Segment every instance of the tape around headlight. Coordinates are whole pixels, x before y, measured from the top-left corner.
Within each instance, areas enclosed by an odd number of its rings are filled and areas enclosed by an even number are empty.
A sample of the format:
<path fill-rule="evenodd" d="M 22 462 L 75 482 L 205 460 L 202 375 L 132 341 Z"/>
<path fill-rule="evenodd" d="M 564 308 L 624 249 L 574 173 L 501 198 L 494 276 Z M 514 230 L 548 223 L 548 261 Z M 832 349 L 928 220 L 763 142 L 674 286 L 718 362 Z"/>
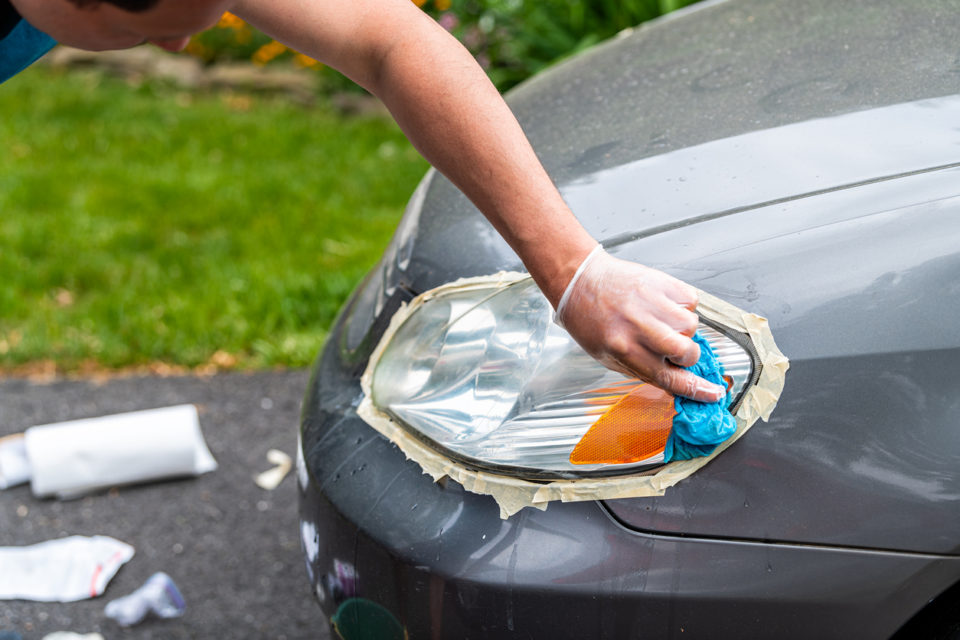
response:
<path fill-rule="evenodd" d="M 398 311 L 370 359 L 362 380 L 364 395 L 358 414 L 437 480 L 448 475 L 469 490 L 494 496 L 504 518 L 525 506 L 544 508 L 550 500 L 590 500 L 657 495 L 703 466 L 741 436 L 760 417 L 767 419 L 781 393 L 788 361 L 776 347 L 766 321 L 701 291 L 698 311 L 708 331 L 738 336 L 739 346 L 731 340 L 710 343 L 733 363 L 731 383 L 739 390 L 733 408 L 738 431 L 710 456 L 663 465 L 661 455 L 672 417 L 672 397 L 656 389 L 601 368 L 550 321 L 549 305 L 526 274 L 503 273 L 492 276 L 462 280 L 429 290 Z"/>

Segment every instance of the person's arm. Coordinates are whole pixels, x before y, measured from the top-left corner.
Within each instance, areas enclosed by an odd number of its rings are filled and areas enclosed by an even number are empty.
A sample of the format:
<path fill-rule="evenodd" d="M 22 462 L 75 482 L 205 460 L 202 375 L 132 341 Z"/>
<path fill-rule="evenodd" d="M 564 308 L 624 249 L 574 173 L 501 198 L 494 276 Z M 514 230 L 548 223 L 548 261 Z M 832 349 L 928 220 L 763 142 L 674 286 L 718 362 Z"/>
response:
<path fill-rule="evenodd" d="M 579 265 L 597 244 L 575 218 L 540 163 L 512 113 L 476 62 L 461 44 L 408 0 L 238 0 L 232 11 L 276 39 L 344 73 L 383 101 L 408 137 L 427 160 L 463 191 L 514 249 L 549 301 L 556 307 Z M 677 367 L 695 364 L 700 350 L 690 338 L 696 328 L 696 290 L 666 274 L 604 255 L 594 260 L 577 283 L 577 295 L 569 296 L 562 317 L 564 326 L 585 349 L 609 367 L 635 375 L 677 394 L 715 402 L 723 390 Z"/>

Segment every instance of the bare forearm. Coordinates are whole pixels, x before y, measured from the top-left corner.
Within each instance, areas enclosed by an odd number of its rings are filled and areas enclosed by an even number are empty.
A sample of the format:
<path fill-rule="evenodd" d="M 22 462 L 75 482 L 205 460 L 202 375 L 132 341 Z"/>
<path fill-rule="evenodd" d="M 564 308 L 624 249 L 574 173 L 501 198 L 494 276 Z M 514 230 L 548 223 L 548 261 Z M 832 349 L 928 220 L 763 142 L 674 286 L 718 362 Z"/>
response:
<path fill-rule="evenodd" d="M 533 151 L 517 121 L 486 76 L 462 46 L 442 30 L 435 29 L 428 40 L 406 38 L 392 47 L 371 90 L 381 97 L 422 154 L 464 192 L 486 216 L 522 259 L 549 299 L 555 304 L 580 261 L 596 244 L 571 213 Z"/>

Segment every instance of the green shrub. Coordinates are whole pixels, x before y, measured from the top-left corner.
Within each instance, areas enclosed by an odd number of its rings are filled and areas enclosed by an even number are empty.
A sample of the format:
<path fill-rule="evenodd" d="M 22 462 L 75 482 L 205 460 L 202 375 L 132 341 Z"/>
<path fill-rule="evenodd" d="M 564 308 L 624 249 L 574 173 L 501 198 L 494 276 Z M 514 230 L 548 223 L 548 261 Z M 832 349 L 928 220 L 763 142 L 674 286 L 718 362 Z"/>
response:
<path fill-rule="evenodd" d="M 695 0 L 412 0 L 461 40 L 486 70 L 500 90 L 505 90 L 558 60 L 578 52 L 627 28 L 690 4 Z M 191 54 L 207 62 L 230 60 L 250 60 L 256 64 L 269 64 L 278 61 L 292 61 L 298 65 L 315 69 L 329 77 L 328 85 L 339 90 L 347 86 L 340 75 L 310 58 L 293 51 L 256 30 L 231 14 L 226 14 L 215 27 L 194 37 L 187 50 Z"/>
<path fill-rule="evenodd" d="M 533 2 L 518 0 L 433 0 L 423 7 L 461 40 L 486 70 L 499 89 L 505 90 L 558 60 L 576 53 L 614 35 L 624 29 L 690 4 L 696 0 L 540 0 Z"/>

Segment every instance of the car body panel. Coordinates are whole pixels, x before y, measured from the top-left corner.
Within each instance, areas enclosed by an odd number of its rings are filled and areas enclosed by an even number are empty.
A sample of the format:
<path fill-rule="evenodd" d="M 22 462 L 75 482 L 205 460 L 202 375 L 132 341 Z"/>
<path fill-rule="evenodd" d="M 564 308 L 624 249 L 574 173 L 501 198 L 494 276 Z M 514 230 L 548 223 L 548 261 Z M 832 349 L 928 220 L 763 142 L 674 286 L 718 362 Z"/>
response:
<path fill-rule="evenodd" d="M 960 22 L 954 0 L 848 0 L 839 4 L 828 0 L 796 0 L 792 2 L 748 0 L 699 4 L 637 28 L 528 81 L 510 93 L 509 102 L 551 175 L 561 186 L 590 173 L 713 141 L 797 123 L 958 93 L 960 53 L 956 38 Z M 767 157 L 776 160 L 776 148 Z"/>
<path fill-rule="evenodd" d="M 593 204 L 603 193 L 595 188 L 583 199 L 570 193 L 589 176 L 647 158 L 777 128 L 960 93 L 960 48 L 956 43 L 960 20 L 954 0 L 928 0 L 905 2 L 802 0 L 790 3 L 754 1 L 702 3 L 640 27 L 627 36 L 613 40 L 531 79 L 511 92 L 508 100 L 539 156 L 584 225 L 598 239 L 655 227 L 682 197 L 672 196 L 670 207 L 637 205 L 620 228 L 608 224 L 606 208 Z M 440 176 L 425 188 L 425 205 L 401 224 L 396 240 L 404 255 L 419 255 L 403 272 L 402 280 L 429 288 L 445 283 L 450 268 L 465 276 L 486 275 L 491 267 L 523 268 L 517 257 L 462 194 Z M 738 190 L 759 189 L 764 180 L 749 180 L 754 172 L 767 179 L 771 167 L 791 164 L 788 151 L 769 146 L 756 146 L 757 157 L 736 176 Z M 856 167 L 868 155 L 848 147 L 842 163 L 831 156 L 842 147 L 836 143 L 822 152 L 823 180 L 831 180 L 830 170 Z M 685 166 L 664 185 L 645 175 L 633 191 L 648 187 L 658 195 L 695 192 L 692 188 L 678 190 L 680 177 L 690 179 Z M 886 120 L 882 135 L 895 135 L 904 118 Z M 745 156 L 734 149 L 718 159 L 724 163 Z M 710 165 L 701 162 L 697 174 L 720 167 L 713 158 Z M 917 139 L 912 156 L 925 149 L 929 139 Z M 890 174 L 881 167 L 875 176 L 861 170 L 867 179 Z M 787 186 L 786 196 L 804 192 Z M 783 139 L 757 137 L 774 145 Z M 815 138 L 812 142 L 830 145 L 830 139 Z M 745 195 L 739 205 L 756 203 Z"/>
<path fill-rule="evenodd" d="M 592 504 L 552 504 L 545 514 L 530 509 L 504 523 L 489 498 L 463 492 L 454 482 L 438 485 L 354 415 L 360 395 L 357 377 L 400 294 L 430 280 L 411 279 L 404 289 L 383 285 L 373 328 L 349 345 L 342 322 L 331 334 L 330 361 L 320 367 L 305 409 L 305 467 L 310 471 L 301 496 L 308 562 L 323 607 L 333 617 L 344 600 L 327 585 L 338 561 L 349 564 L 357 576 L 350 593 L 390 609 L 412 637 L 704 637 L 888 637 L 935 596 L 960 580 L 960 565 L 954 557 L 908 551 L 955 552 L 955 431 L 941 431 L 942 424 L 955 424 L 956 408 L 943 393 L 955 379 L 956 348 L 938 322 L 956 298 L 933 298 L 913 331 L 904 333 L 898 320 L 865 353 L 857 352 L 880 320 L 883 303 L 912 313 L 924 304 L 909 300 L 957 270 L 951 255 L 901 261 L 923 225 L 942 224 L 942 244 L 956 235 L 949 221 L 954 172 L 945 169 L 867 185 L 863 189 L 916 188 L 922 180 L 936 197 L 918 208 L 910 205 L 776 233 L 750 219 L 763 208 L 736 213 L 734 228 L 713 235 L 715 252 L 694 251 L 693 230 L 711 222 L 682 225 L 618 245 L 620 255 L 645 260 L 776 319 L 775 332 L 788 356 L 797 353 L 784 396 L 771 424 L 761 424 L 741 442 L 663 498 L 610 502 L 613 519 Z M 839 229 L 847 246 L 864 245 L 838 264 L 838 247 L 816 241 L 816 234 Z M 891 264 L 870 260 L 869 242 L 894 238 L 904 243 L 888 247 Z M 852 188 L 790 203 L 794 208 L 851 197 Z M 851 326 L 872 313 L 872 324 L 860 331 L 817 333 L 817 326 Z M 446 260 L 417 249 L 406 264 L 414 267 L 429 259 L 442 270 Z M 835 296 L 854 280 L 862 283 L 853 299 Z M 359 295 L 341 318 L 358 322 Z M 884 449 L 879 440 L 892 434 L 904 451 Z M 789 302 L 802 291 L 808 304 L 795 312 Z M 864 418 L 844 418 L 864 404 L 871 407 Z M 391 270 L 381 268 L 368 282 L 387 279 Z M 826 274 L 831 287 L 810 285 Z M 920 423 L 910 416 L 922 409 Z"/>
<path fill-rule="evenodd" d="M 622 525 L 597 503 L 554 503 L 544 512 L 529 508 L 504 521 L 491 498 L 467 492 L 454 482 L 437 483 L 356 415 L 357 381 L 336 350 L 328 350 L 319 365 L 305 405 L 326 408 L 323 412 L 306 411 L 299 484 L 303 541 L 311 582 L 326 613 L 333 617 L 344 602 L 361 596 L 390 610 L 412 638 L 578 637 L 779 638 L 888 638 L 934 595 L 960 580 L 960 558 L 928 554 L 880 552 L 821 546 L 750 543 L 635 532 Z M 352 579 L 346 584 L 337 580 L 338 566 L 349 566 Z M 312 428 L 314 419 L 325 429 Z"/>

